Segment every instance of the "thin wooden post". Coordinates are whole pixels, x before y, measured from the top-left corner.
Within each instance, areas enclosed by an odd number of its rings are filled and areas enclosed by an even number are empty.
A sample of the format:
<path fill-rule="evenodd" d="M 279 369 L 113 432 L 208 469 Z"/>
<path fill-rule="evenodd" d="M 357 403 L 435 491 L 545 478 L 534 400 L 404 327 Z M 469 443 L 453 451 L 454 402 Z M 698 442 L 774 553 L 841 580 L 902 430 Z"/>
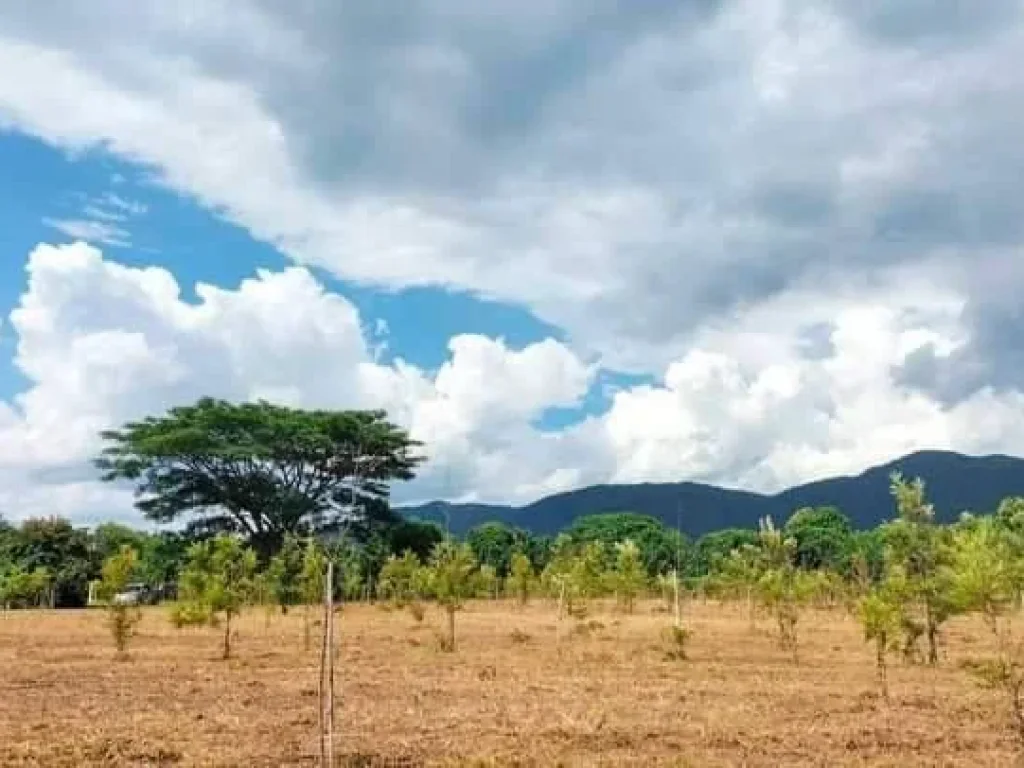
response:
<path fill-rule="evenodd" d="M 325 657 L 326 651 L 326 625 L 324 625 L 324 630 L 321 645 L 318 684 L 318 728 L 320 759 L 320 768 L 327 768 L 327 760 L 325 738 L 325 716 L 324 697 L 325 681 L 326 661 Z"/>
<path fill-rule="evenodd" d="M 318 681 L 319 707 L 318 717 L 320 744 L 320 768 L 334 767 L 334 743 L 333 732 L 334 710 L 334 673 L 333 669 L 334 651 L 333 606 L 333 564 L 328 560 L 323 599 L 324 611 L 322 625 L 323 629 L 321 645 L 320 672 Z"/>
<path fill-rule="evenodd" d="M 674 599 L 674 619 L 676 628 L 682 628 L 681 604 L 680 599 L 679 579 L 678 570 L 673 570 L 673 577 Z"/>
<path fill-rule="evenodd" d="M 328 646 L 327 655 L 328 674 L 327 699 L 327 750 L 328 764 L 331 768 L 335 765 L 334 754 L 334 670 L 335 645 L 334 641 L 333 570 L 333 561 L 328 560 L 325 594 L 325 602 Z"/>

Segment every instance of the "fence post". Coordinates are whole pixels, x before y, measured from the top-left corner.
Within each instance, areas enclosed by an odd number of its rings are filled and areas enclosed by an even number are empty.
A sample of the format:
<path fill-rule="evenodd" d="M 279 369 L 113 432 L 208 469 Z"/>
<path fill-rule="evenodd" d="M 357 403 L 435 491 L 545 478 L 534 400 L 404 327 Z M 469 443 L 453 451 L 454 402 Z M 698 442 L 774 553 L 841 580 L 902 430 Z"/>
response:
<path fill-rule="evenodd" d="M 334 667 L 335 649 L 333 585 L 333 561 L 328 561 L 327 572 L 325 602 L 328 626 L 328 651 L 327 655 L 328 669 L 328 699 L 327 704 L 328 708 L 327 725 L 328 751 L 328 763 L 331 768 L 335 765 L 334 756 Z"/>
<path fill-rule="evenodd" d="M 674 607 L 674 620 L 676 629 L 682 627 L 681 605 L 678 570 L 673 570 Z"/>
<path fill-rule="evenodd" d="M 333 579 L 333 563 L 328 561 L 323 599 L 324 609 L 319 682 L 319 715 L 320 761 L 321 768 L 331 768 L 335 765 L 334 756 L 334 657 L 335 653 L 334 638 Z"/>

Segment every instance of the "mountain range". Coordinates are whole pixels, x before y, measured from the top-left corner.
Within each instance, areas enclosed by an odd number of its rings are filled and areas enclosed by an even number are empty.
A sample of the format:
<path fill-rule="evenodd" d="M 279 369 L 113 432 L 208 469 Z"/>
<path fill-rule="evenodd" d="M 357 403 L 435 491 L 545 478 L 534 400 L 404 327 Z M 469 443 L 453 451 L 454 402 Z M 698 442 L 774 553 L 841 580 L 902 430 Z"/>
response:
<path fill-rule="evenodd" d="M 848 516 L 856 529 L 871 528 L 895 515 L 889 488 L 891 472 L 898 471 L 908 478 L 921 477 L 940 521 L 951 522 L 963 511 L 992 512 L 1006 496 L 1024 496 L 1024 459 L 1004 455 L 970 456 L 948 451 L 919 451 L 869 469 L 856 476 L 841 476 L 808 483 L 771 495 L 690 482 L 598 485 L 548 496 L 524 506 L 436 502 L 398 509 L 405 517 L 437 522 L 459 536 L 482 522 L 499 521 L 540 534 L 554 534 L 571 524 L 576 517 L 603 512 L 633 512 L 655 516 L 671 527 L 678 527 L 692 538 L 727 527 L 756 527 L 760 518 L 769 515 L 780 524 L 794 511 L 805 506 L 836 506 Z"/>

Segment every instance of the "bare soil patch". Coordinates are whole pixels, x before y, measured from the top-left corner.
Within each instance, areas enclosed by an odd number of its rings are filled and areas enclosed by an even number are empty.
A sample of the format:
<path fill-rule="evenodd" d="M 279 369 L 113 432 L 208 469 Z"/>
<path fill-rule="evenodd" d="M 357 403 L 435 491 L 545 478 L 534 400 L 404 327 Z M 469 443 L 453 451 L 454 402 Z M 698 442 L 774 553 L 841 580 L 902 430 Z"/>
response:
<path fill-rule="evenodd" d="M 550 604 L 538 603 L 522 611 L 506 603 L 475 602 L 458 615 L 458 652 L 439 653 L 435 632 L 442 626 L 443 614 L 432 607 L 421 625 L 407 612 L 364 605 L 346 606 L 340 617 L 338 749 L 346 766 L 470 765 L 887 766 L 1012 766 L 1017 752 L 1000 694 L 978 689 L 958 664 L 987 650 L 986 631 L 975 618 L 950 622 L 946 657 L 938 669 L 895 664 L 890 673 L 890 700 L 878 697 L 872 653 L 855 622 L 840 612 L 805 612 L 800 623 L 800 664 L 776 646 L 769 622 L 762 620 L 752 633 L 742 607 L 716 604 L 687 606 L 687 621 L 693 632 L 685 661 L 671 658 L 663 630 L 672 619 L 647 602 L 627 617 L 606 607 L 589 615 L 586 629 L 572 631 L 577 622 L 559 623 Z M 102 611 L 0 613 L 0 766 L 312 766 L 317 764 L 317 650 L 304 651 L 301 610 L 267 620 L 254 609 L 239 621 L 234 660 L 219 661 L 219 633 L 205 629 L 174 630 L 162 608 L 147 609 L 127 662 L 117 662 Z"/>

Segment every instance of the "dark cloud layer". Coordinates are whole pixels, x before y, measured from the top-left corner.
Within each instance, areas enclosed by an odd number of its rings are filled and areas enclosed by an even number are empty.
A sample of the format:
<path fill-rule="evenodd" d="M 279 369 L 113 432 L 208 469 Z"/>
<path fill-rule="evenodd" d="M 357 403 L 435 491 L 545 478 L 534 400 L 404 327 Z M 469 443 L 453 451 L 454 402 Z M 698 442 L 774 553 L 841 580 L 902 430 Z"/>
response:
<path fill-rule="evenodd" d="M 198 75 L 243 86 L 280 131 L 302 191 L 323 196 L 341 222 L 259 219 L 260 235 L 275 240 L 285 231 L 290 254 L 365 283 L 445 285 L 525 306 L 622 367 L 649 369 L 679 353 L 700 327 L 800 287 L 828 291 L 854 277 L 905 264 L 942 264 L 937 281 L 1019 245 L 1024 237 L 1024 143 L 1024 19 L 1021 0 L 798 1 L 514 2 L 217 2 L 179 6 L 65 0 L 42 7 L 12 6 L 0 12 L 0 35 L 61 50 L 125 90 L 160 100 L 162 64 L 185 61 Z M 988 305 L 983 284 L 967 281 L 973 379 L 953 385 L 923 350 L 904 370 L 905 381 L 959 396 L 986 381 L 1002 381 L 1000 358 L 1012 357 L 1013 312 Z M 361 219 L 347 209 L 366 199 L 429 219 L 433 226 L 407 235 L 395 228 L 398 244 L 372 261 L 356 252 Z M 217 190 L 226 211 L 234 214 L 231 192 Z M 431 240 L 438 228 L 455 234 Z"/>

